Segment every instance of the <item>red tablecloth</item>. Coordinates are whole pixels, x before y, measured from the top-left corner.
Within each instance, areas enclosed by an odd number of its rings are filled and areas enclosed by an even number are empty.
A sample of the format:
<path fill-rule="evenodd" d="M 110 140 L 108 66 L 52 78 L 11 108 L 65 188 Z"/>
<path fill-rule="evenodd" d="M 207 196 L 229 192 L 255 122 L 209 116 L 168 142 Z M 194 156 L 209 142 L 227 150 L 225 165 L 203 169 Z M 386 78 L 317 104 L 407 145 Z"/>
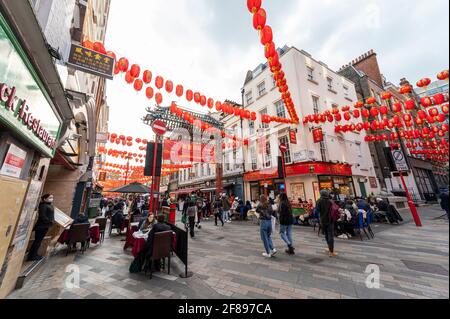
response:
<path fill-rule="evenodd" d="M 134 247 L 134 244 L 136 240 L 133 236 L 134 233 L 138 231 L 138 227 L 137 226 L 133 226 L 128 228 L 127 227 L 126 239 L 124 247 L 124 250 L 128 249 L 130 247 Z"/>
<path fill-rule="evenodd" d="M 100 229 L 99 225 L 92 225 L 89 230 L 90 238 L 91 239 L 91 243 L 96 244 L 100 241 Z M 57 243 L 64 244 L 69 240 L 70 236 L 70 229 L 65 229 L 63 233 L 60 236 Z"/>
<path fill-rule="evenodd" d="M 134 257 L 138 257 L 136 256 L 144 249 L 146 244 L 146 240 L 143 238 L 137 238 L 139 239 L 135 239 L 132 250 L 132 253 Z"/>

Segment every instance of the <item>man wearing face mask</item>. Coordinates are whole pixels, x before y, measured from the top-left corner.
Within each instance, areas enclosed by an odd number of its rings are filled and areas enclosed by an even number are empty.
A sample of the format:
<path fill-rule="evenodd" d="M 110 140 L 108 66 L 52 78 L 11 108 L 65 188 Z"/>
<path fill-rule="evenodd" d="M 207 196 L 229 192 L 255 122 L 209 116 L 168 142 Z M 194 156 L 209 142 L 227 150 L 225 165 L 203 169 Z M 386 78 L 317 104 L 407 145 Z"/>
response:
<path fill-rule="evenodd" d="M 38 256 L 37 253 L 45 236 L 52 225 L 53 225 L 54 221 L 53 195 L 47 194 L 41 197 L 41 202 L 39 205 L 38 215 L 38 219 L 36 224 L 34 228 L 35 234 L 35 239 L 32 245 L 28 254 L 28 261 L 37 261 L 42 259 L 44 257 Z"/>

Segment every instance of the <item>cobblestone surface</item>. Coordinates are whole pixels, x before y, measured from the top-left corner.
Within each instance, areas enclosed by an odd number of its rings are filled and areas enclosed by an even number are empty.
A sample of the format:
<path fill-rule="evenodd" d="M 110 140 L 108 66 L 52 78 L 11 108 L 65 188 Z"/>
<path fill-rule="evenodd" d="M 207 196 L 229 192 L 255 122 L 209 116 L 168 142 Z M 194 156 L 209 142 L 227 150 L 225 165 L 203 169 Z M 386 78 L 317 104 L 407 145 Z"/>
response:
<path fill-rule="evenodd" d="M 264 298 L 297 299 L 374 298 L 378 299 L 449 298 L 449 225 L 447 219 L 437 219 L 443 214 L 437 206 L 419 208 L 424 227 L 418 229 L 411 220 L 408 212 L 402 212 L 406 222 L 401 225 L 374 225 L 375 239 L 361 241 L 357 239 L 347 240 L 337 239 L 336 248 L 339 253 L 338 258 L 329 258 L 325 251 L 325 241 L 312 228 L 296 227 L 293 232 L 297 255 L 289 256 L 284 253 L 284 246 L 278 234 L 274 234 L 274 242 L 279 251 L 275 259 L 262 258 L 263 246 L 260 239 L 258 226 L 251 222 L 234 222 L 223 227 L 216 227 L 210 222 L 205 222 L 202 229 L 190 243 L 189 267 L 195 276 L 187 279 L 179 278 L 185 267 L 175 258 L 170 276 L 164 273 L 154 275 L 152 280 L 142 274 L 129 274 L 128 269 L 133 259 L 129 251 L 124 252 L 122 238 L 114 235 L 99 246 L 93 246 L 83 255 L 76 252 L 66 257 L 64 247 L 43 266 L 26 284 L 24 288 L 11 294 L 8 298 L 73 299 L 81 298 L 96 299 L 106 298 L 115 299 L 163 299 L 172 298 L 187 299 Z M 366 267 L 371 264 L 379 265 L 381 273 L 381 286 L 378 290 L 366 288 Z M 77 265 L 80 271 L 80 288 L 71 288 L 66 285 L 68 265 Z"/>

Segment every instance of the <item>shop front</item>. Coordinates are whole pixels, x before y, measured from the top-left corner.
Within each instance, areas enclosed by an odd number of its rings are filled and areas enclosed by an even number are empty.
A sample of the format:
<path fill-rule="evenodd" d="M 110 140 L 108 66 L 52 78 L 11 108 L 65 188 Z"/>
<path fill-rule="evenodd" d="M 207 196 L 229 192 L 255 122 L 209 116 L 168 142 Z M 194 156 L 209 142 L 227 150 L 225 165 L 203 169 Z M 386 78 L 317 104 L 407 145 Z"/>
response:
<path fill-rule="evenodd" d="M 2 235 L 0 239 L 0 299 L 6 297 L 14 288 L 23 267 L 27 248 L 32 240 L 32 230 L 37 216 L 36 209 L 39 203 L 51 159 L 55 154 L 63 124 L 63 120 L 54 102 L 50 97 L 44 84 L 38 76 L 34 65 L 30 61 L 27 54 L 4 16 L 0 12 L 0 231 Z"/>
<path fill-rule="evenodd" d="M 356 193 L 352 175 L 352 170 L 350 165 L 337 164 L 321 162 L 310 162 L 306 163 L 297 163 L 286 166 L 286 181 L 280 178 L 278 169 L 271 169 L 260 171 L 256 171 L 244 174 L 244 178 L 246 193 L 251 200 L 255 200 L 264 194 L 272 198 L 283 192 L 287 192 L 288 197 L 294 202 L 311 200 L 314 202 L 320 198 L 320 190 L 325 189 L 332 191 L 341 198 L 354 197 Z"/>

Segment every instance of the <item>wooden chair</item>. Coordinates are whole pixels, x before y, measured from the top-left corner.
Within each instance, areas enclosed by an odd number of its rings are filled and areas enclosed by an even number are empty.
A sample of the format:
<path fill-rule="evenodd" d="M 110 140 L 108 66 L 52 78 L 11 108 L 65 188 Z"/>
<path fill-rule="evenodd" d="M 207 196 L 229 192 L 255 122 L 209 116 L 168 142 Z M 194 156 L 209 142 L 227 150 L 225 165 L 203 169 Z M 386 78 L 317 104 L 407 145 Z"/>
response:
<path fill-rule="evenodd" d="M 90 238 L 89 231 L 90 227 L 90 223 L 86 223 L 82 224 L 76 224 L 71 226 L 69 239 L 67 243 L 68 247 L 67 251 L 66 256 L 72 251 L 72 247 L 74 244 L 81 243 L 82 247 L 81 246 L 81 251 L 84 255 L 84 253 L 89 246 Z"/>
<path fill-rule="evenodd" d="M 164 231 L 166 232 L 155 233 L 153 241 L 153 248 L 152 255 L 147 258 L 145 266 L 145 275 L 150 269 L 150 279 L 152 279 L 153 265 L 154 261 L 163 259 L 165 266 L 165 259 L 168 258 L 168 273 L 170 276 L 171 262 L 171 258 L 173 235 L 173 231 Z"/>
<path fill-rule="evenodd" d="M 97 218 L 95 221 L 95 223 L 99 224 L 100 231 L 101 237 L 101 242 L 104 242 L 106 229 L 107 223 L 108 218 Z"/>

